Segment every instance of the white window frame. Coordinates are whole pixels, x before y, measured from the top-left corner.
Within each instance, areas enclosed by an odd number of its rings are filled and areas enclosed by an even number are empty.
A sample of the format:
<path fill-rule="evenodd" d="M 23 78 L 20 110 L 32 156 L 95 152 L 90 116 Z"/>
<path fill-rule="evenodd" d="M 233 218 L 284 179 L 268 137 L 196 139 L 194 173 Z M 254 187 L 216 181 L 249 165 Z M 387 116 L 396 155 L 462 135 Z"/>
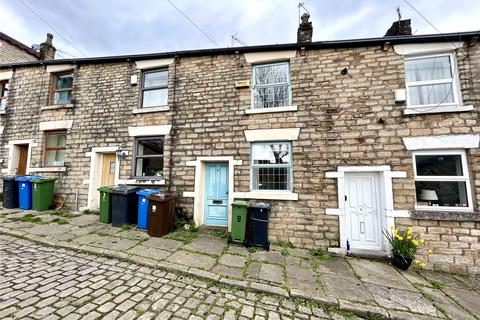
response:
<path fill-rule="evenodd" d="M 405 57 L 405 80 L 407 95 L 407 108 L 421 108 L 425 107 L 448 106 L 460 106 L 460 95 L 458 73 L 456 57 L 454 52 L 446 52 L 448 53 L 425 54 L 417 55 L 413 55 Z M 430 58 L 442 57 L 443 56 L 448 56 L 450 59 L 450 63 L 452 76 L 451 80 L 447 79 L 433 80 L 421 81 L 407 82 L 406 66 L 406 62 L 409 61 L 421 59 Z M 415 86 L 427 85 L 442 84 L 447 84 L 452 82 L 452 91 L 454 102 L 436 104 L 432 104 L 412 105 L 410 101 L 410 87 Z"/>
<path fill-rule="evenodd" d="M 252 66 L 252 75 L 251 82 L 252 86 L 251 95 L 251 109 L 258 110 L 265 110 L 278 108 L 282 108 L 293 105 L 292 104 L 291 79 L 290 61 L 281 61 L 283 62 L 262 63 L 256 64 Z M 288 98 L 287 106 L 283 106 L 264 108 L 256 107 L 254 98 L 255 92 L 256 87 L 265 87 L 276 86 L 284 83 L 270 83 L 265 85 L 255 86 L 255 73 L 257 67 L 268 66 L 272 66 L 276 65 L 287 65 L 288 69 L 287 76 Z"/>
<path fill-rule="evenodd" d="M 465 150 L 446 150 L 438 149 L 440 150 L 418 151 L 412 152 L 414 175 L 414 182 L 419 181 L 433 181 L 446 182 L 450 181 L 457 182 L 466 182 L 466 187 L 468 207 L 445 207 L 425 206 L 417 205 L 417 199 L 415 199 L 415 210 L 438 211 L 473 211 L 473 203 L 471 187 L 469 170 L 467 158 Z M 460 155 L 461 159 L 463 176 L 417 176 L 416 156 L 420 155 Z M 417 192 L 415 188 L 415 196 Z"/>
<path fill-rule="evenodd" d="M 293 158 L 292 141 L 274 141 L 264 142 L 260 141 L 258 142 L 252 142 L 250 146 L 250 150 L 251 154 L 250 159 L 250 192 L 282 192 L 291 193 L 293 190 Z M 275 189 L 277 190 L 269 189 L 260 189 L 254 188 L 253 181 L 253 174 L 254 168 L 264 168 L 267 167 L 288 167 L 289 169 L 288 174 L 289 172 L 289 184 L 287 189 L 281 190 Z M 269 145 L 274 144 L 285 144 L 289 145 L 290 154 L 289 155 L 289 166 L 283 165 L 254 165 L 253 148 L 253 144 Z"/>

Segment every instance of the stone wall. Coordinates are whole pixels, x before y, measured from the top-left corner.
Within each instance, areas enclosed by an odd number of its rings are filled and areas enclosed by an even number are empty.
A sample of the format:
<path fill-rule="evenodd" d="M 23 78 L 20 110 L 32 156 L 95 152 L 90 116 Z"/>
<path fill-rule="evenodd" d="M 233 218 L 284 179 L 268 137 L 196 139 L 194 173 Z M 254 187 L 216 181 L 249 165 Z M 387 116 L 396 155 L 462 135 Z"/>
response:
<path fill-rule="evenodd" d="M 43 67 L 18 67 L 12 80 L 7 113 L 1 120 L 5 128 L 3 143 L 16 139 L 33 139 L 40 144 L 33 150 L 32 167 L 42 167 L 43 135 L 37 124 L 42 121 L 70 119 L 75 121 L 67 137 L 66 173 L 59 174 L 58 192 L 65 196 L 68 206 L 74 207 L 78 191 L 78 207 L 84 207 L 87 201 L 90 158 L 85 155 L 93 147 L 119 146 L 130 153 L 121 163 L 120 179 L 131 178 L 134 138 L 128 136 L 127 127 L 132 126 L 174 124 L 172 134 L 165 142 L 165 173 L 168 180 L 170 154 L 172 150 L 173 175 L 172 188 L 179 196 L 178 203 L 189 215 L 193 216 L 193 199 L 182 197 L 183 192 L 194 191 L 194 168 L 185 165 L 200 156 L 232 156 L 244 164 L 235 167 L 234 188 L 236 192 L 248 192 L 250 176 L 250 144 L 245 140 L 244 129 L 300 128 L 299 139 L 293 142 L 293 189 L 300 196 L 298 201 L 271 201 L 273 206 L 270 227 L 270 241 L 292 241 L 296 246 L 313 247 L 339 247 L 338 217 L 325 215 L 325 209 L 338 207 L 336 179 L 325 178 L 325 172 L 334 171 L 341 165 L 390 165 L 393 171 L 407 171 L 407 179 L 393 179 L 395 208 L 413 211 L 415 202 L 412 157 L 403 144 L 402 137 L 480 132 L 477 110 L 468 112 L 403 116 L 405 106 L 394 104 L 394 89 L 404 88 L 404 60 L 392 48 L 366 47 L 299 51 L 290 61 L 293 104 L 298 106 L 298 111 L 266 114 L 246 114 L 245 110 L 250 108 L 250 88 L 235 89 L 235 80 L 250 79 L 252 67 L 239 54 L 179 58 L 177 67 L 169 66 L 169 111 L 144 114 L 131 114 L 139 102 L 139 86 L 130 85 L 130 75 L 137 71 L 134 63 L 81 64 L 74 69 L 74 108 L 39 111 L 47 103 L 50 76 Z M 426 247 L 435 251 L 427 260 L 430 268 L 475 273 L 479 273 L 478 223 L 405 219 L 396 219 L 399 226 L 414 225 L 416 229 L 428 233 Z M 478 109 L 480 79 L 471 76 L 480 73 L 480 52 L 478 43 L 457 53 L 464 104 L 472 104 Z M 480 201 L 480 184 L 479 149 L 471 149 L 468 155 L 475 205 Z M 3 168 L 8 163 L 7 155 L 3 149 Z M 176 103 L 172 100 L 176 81 Z M 345 76 L 339 72 L 344 68 L 349 70 Z"/>
<path fill-rule="evenodd" d="M 0 39 L 0 64 L 20 62 L 24 62 L 29 61 L 38 60 L 37 58 L 23 50 L 13 45 L 6 41 Z"/>

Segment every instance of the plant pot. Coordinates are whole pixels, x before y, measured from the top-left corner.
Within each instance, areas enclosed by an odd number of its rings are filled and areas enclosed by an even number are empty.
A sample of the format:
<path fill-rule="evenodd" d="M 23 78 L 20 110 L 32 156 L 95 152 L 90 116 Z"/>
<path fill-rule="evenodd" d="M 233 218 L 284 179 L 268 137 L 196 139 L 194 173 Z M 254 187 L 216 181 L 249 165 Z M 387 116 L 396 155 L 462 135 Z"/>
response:
<path fill-rule="evenodd" d="M 403 256 L 397 253 L 393 252 L 392 263 L 394 266 L 402 270 L 408 270 L 413 260 L 413 257 Z"/>

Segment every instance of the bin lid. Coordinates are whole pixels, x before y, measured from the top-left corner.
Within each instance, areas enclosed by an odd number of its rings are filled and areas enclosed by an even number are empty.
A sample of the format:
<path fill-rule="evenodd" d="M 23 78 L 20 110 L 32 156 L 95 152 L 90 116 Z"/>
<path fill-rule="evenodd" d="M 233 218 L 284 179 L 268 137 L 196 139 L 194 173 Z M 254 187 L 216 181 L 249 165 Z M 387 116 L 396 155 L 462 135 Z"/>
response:
<path fill-rule="evenodd" d="M 103 187 L 99 187 L 97 190 L 97 191 L 104 192 L 108 192 L 117 187 L 118 186 L 101 186 Z"/>
<path fill-rule="evenodd" d="M 27 175 L 25 176 L 18 176 L 14 179 L 17 181 L 23 182 L 30 181 L 33 179 L 35 179 L 44 178 L 41 176 L 33 176 Z"/>
<path fill-rule="evenodd" d="M 2 176 L 2 180 L 10 181 L 14 181 L 16 178 L 16 176 Z"/>
<path fill-rule="evenodd" d="M 149 200 L 160 201 L 164 201 L 164 200 L 172 198 L 173 196 L 172 194 L 160 192 L 156 192 L 158 193 L 154 193 L 149 196 L 148 197 Z"/>
<path fill-rule="evenodd" d="M 237 200 L 233 202 L 232 205 L 232 206 L 247 207 L 249 206 L 249 203 L 246 201 Z"/>
<path fill-rule="evenodd" d="M 33 178 L 29 180 L 32 182 L 37 183 L 41 183 L 52 182 L 57 180 L 57 178 L 49 177 L 41 177 L 37 178 Z"/>
<path fill-rule="evenodd" d="M 117 187 L 112 189 L 110 192 L 112 194 L 128 195 L 129 194 L 136 193 L 140 188 L 132 186 L 120 186 L 122 187 Z"/>
<path fill-rule="evenodd" d="M 252 208 L 266 209 L 270 209 L 271 207 L 270 203 L 262 202 L 258 201 L 260 202 L 256 202 L 251 205 Z"/>
<path fill-rule="evenodd" d="M 142 189 L 138 191 L 137 190 L 136 194 L 142 196 L 149 196 L 154 193 L 158 193 L 162 191 L 158 189 Z"/>

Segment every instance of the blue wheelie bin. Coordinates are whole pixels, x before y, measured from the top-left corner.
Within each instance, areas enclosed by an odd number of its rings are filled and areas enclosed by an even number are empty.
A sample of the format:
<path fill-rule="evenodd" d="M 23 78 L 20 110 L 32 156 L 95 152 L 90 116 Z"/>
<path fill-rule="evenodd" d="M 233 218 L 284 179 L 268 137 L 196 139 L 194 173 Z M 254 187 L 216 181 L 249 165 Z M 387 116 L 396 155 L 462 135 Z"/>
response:
<path fill-rule="evenodd" d="M 18 184 L 19 198 L 19 208 L 21 209 L 28 210 L 32 209 L 32 185 L 31 180 L 37 178 L 43 178 L 40 176 L 30 176 L 26 175 L 28 176 L 19 176 L 15 178 L 15 180 Z"/>
<path fill-rule="evenodd" d="M 146 230 L 148 225 L 148 214 L 149 202 L 148 198 L 151 194 L 160 192 L 162 190 L 154 189 L 143 189 L 136 192 L 139 198 L 138 199 L 138 220 L 137 224 L 138 228 Z"/>

